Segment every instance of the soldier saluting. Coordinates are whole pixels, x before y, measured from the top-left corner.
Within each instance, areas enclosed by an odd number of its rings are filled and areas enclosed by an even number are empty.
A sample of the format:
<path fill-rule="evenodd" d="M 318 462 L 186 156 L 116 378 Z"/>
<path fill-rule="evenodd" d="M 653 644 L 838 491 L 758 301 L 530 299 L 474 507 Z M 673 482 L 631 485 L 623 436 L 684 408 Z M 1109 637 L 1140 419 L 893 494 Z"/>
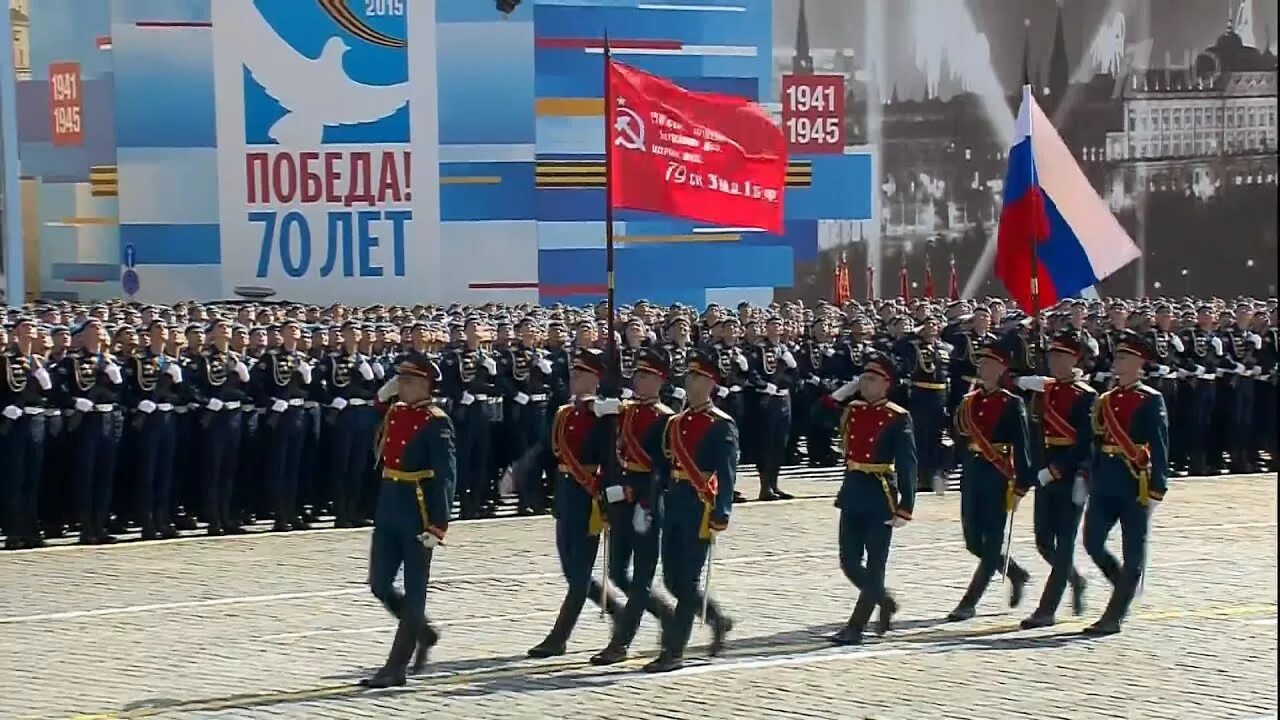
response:
<path fill-rule="evenodd" d="M 376 441 L 377 455 L 382 464 L 382 481 L 378 496 L 370 557 L 369 583 L 372 592 L 399 622 L 390 653 L 382 669 L 361 683 L 374 689 L 406 684 L 406 669 L 417 645 L 412 671 L 419 672 L 425 663 L 428 650 L 438 642 L 438 634 L 425 615 L 425 599 L 434 548 L 442 543 L 450 521 L 451 493 L 456 473 L 453 423 L 444 411 L 431 402 L 433 386 L 441 380 L 440 366 L 422 353 L 411 350 L 400 362 L 395 377 L 378 391 L 379 408 L 386 410 Z M 397 592 L 393 582 L 402 565 L 404 570 L 404 593 Z"/>
<path fill-rule="evenodd" d="M 1100 397 L 1093 416 L 1093 426 L 1098 437 L 1099 449 L 1094 461 L 1088 507 L 1085 514 L 1083 543 L 1086 551 L 1114 587 L 1101 619 L 1084 630 L 1085 634 L 1104 635 L 1117 634 L 1139 587 L 1145 569 L 1151 516 L 1165 497 L 1168 474 L 1168 417 L 1162 394 L 1141 382 L 1144 365 L 1154 359 L 1154 351 L 1142 337 L 1130 330 L 1117 338 L 1113 368 L 1118 385 Z M 1118 522 L 1122 527 L 1123 565 L 1106 548 L 1107 535 Z"/>

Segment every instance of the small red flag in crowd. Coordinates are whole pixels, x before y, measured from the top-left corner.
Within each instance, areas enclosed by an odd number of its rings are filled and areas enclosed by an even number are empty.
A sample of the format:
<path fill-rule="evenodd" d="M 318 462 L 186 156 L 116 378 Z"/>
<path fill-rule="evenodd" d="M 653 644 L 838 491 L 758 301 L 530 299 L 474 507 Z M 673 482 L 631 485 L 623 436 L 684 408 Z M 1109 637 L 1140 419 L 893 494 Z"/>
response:
<path fill-rule="evenodd" d="M 834 304 L 841 307 L 851 300 L 851 287 L 848 264 L 846 254 L 842 251 L 840 260 L 835 269 L 835 273 L 833 291 L 833 300 Z"/>
<path fill-rule="evenodd" d="M 787 162 L 787 144 L 782 132 L 765 110 L 749 100 L 720 94 L 691 92 L 664 79 L 610 60 L 608 95 L 614 107 L 606 109 L 610 166 L 610 200 L 613 207 L 653 212 L 725 226 L 760 228 L 776 234 L 783 233 L 783 200 Z"/>
<path fill-rule="evenodd" d="M 926 262 L 924 282 L 924 295 L 926 299 L 934 299 L 934 287 L 931 266 L 928 256 L 926 256 Z"/>
<path fill-rule="evenodd" d="M 905 301 L 910 301 L 911 297 L 908 269 L 904 260 L 900 270 L 900 289 L 899 296 Z"/>
<path fill-rule="evenodd" d="M 866 269 L 866 301 L 871 303 L 875 299 L 874 268 L 869 264 Z"/>
<path fill-rule="evenodd" d="M 950 267 L 949 286 L 948 296 L 950 300 L 960 300 L 960 293 L 956 265 L 954 255 L 952 255 L 949 263 Z"/>

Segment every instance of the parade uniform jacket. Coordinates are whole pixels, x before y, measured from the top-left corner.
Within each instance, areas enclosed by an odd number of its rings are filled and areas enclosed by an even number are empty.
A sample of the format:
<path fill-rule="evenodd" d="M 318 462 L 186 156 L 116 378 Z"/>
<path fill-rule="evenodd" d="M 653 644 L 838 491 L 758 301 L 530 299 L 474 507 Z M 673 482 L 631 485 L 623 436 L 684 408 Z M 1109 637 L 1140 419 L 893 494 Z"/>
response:
<path fill-rule="evenodd" d="M 558 516 L 565 513 L 582 514 L 587 522 L 584 535 L 595 536 L 603 529 L 604 521 L 599 500 L 601 466 L 608 452 L 604 424 L 595 415 L 592 408 L 595 398 L 588 397 L 577 399 L 558 408 L 554 416 L 551 431 L 550 446 L 561 482 L 557 482 L 555 504 Z M 580 518 L 560 517 L 562 522 L 576 523 Z"/>
<path fill-rule="evenodd" d="M 157 404 L 160 410 L 173 410 L 172 405 L 183 400 L 167 370 L 170 365 L 179 361 L 162 353 L 153 352 L 149 347 L 139 351 L 127 359 L 124 370 L 129 397 L 128 402 L 135 407 L 145 399 Z"/>
<path fill-rule="evenodd" d="M 1004 388 L 989 392 L 980 388 L 965 395 L 955 415 L 955 427 L 957 434 L 967 451 L 964 456 L 963 490 L 983 492 L 1002 488 L 1005 494 L 1006 509 L 1013 509 L 1013 495 L 1022 496 L 1035 484 L 1035 472 L 1031 469 L 1027 412 L 1025 401 Z"/>
<path fill-rule="evenodd" d="M 244 364 L 246 371 L 248 366 L 239 354 L 229 350 L 225 352 L 219 350 L 214 346 L 201 354 L 194 365 L 192 377 L 187 381 L 199 386 L 199 394 L 207 400 L 216 399 L 224 403 L 236 403 L 225 409 L 234 410 L 251 398 L 237 371 L 238 364 Z"/>
<path fill-rule="evenodd" d="M 380 382 L 374 369 L 374 361 L 360 353 L 349 353 L 344 349 L 323 355 L 317 366 L 317 375 L 323 384 L 326 392 L 326 401 L 331 403 L 334 398 L 341 398 L 354 405 L 372 405 Z M 367 381 L 361 373 L 362 366 L 367 366 L 372 378 Z"/>
<path fill-rule="evenodd" d="M 666 424 L 662 440 L 662 452 L 669 464 L 672 484 L 668 491 L 667 509 L 671 510 L 671 496 L 683 485 L 692 489 L 703 506 L 703 517 L 700 534 L 705 539 L 710 538 L 710 530 L 719 530 L 727 527 L 732 507 L 738 451 L 738 429 L 731 416 L 710 404 L 701 407 L 688 409 L 673 416 Z"/>
<path fill-rule="evenodd" d="M 263 399 L 258 405 L 270 407 L 274 400 L 283 400 L 293 406 L 301 406 L 310 394 L 310 387 L 300 370 L 301 366 L 308 361 L 307 357 L 299 351 L 288 351 L 282 348 L 273 348 L 266 351 L 254 368 L 258 375 L 259 390 Z"/>
<path fill-rule="evenodd" d="M 1117 387 L 1101 395 L 1094 411 L 1092 423 L 1098 444 L 1092 477 L 1091 493 L 1117 497 L 1132 497 L 1143 507 L 1151 500 L 1162 501 L 1167 488 L 1168 470 L 1168 417 L 1163 397 L 1157 390 L 1140 382 L 1124 387 Z"/>
<path fill-rule="evenodd" d="M 120 402 L 123 389 L 122 384 L 117 384 L 112 381 L 106 371 L 107 365 L 113 363 L 119 367 L 121 363 L 120 359 L 109 353 L 92 353 L 81 349 L 69 352 L 57 367 L 57 374 L 66 390 L 64 400 L 66 407 L 73 407 L 77 398 L 86 398 L 101 411 Z"/>
<path fill-rule="evenodd" d="M 381 460 L 383 482 L 375 513 L 376 525 L 394 527 L 416 535 L 427 532 L 442 540 L 450 522 L 451 496 L 456 474 L 453 425 L 446 412 L 428 401 L 409 405 L 398 401 L 388 407 L 378 434 L 378 456 Z"/>
<path fill-rule="evenodd" d="M 5 353 L 0 352 L 0 410 L 11 405 L 20 409 L 29 408 L 46 408 L 46 392 L 41 387 L 35 376 L 38 371 L 45 368 L 45 359 L 40 355 L 23 356 L 14 351 Z M 52 385 L 52 375 L 49 382 Z M 51 386 L 50 393 L 54 390 Z"/>
<path fill-rule="evenodd" d="M 623 402 L 618 418 L 617 449 L 621 478 L 605 480 L 607 484 L 622 484 L 628 502 L 637 502 L 646 507 L 652 507 L 654 487 L 653 479 L 656 473 L 668 472 L 667 460 L 662 451 L 662 437 L 667 422 L 674 414 L 673 409 L 654 399 Z"/>
<path fill-rule="evenodd" d="M 903 407 L 885 400 L 872 403 L 855 399 L 847 405 L 840 420 L 840 434 L 845 461 L 845 477 L 835 503 L 842 510 L 875 516 L 878 520 L 888 520 L 895 514 L 910 521 L 914 509 L 917 468 L 916 451 L 910 415 Z"/>
<path fill-rule="evenodd" d="M 913 335 L 898 342 L 894 353 L 900 358 L 900 362 L 912 391 L 933 391 L 944 392 L 948 390 L 948 372 L 951 353 L 950 346 L 939 340 L 927 340 L 917 335 Z"/>
<path fill-rule="evenodd" d="M 1096 392 L 1090 385 L 1082 380 L 1063 382 L 1049 377 L 1045 382 L 1042 404 L 1042 424 L 1047 465 L 1055 483 L 1065 480 L 1069 487 L 1077 474 L 1083 471 L 1087 476 L 1093 453 L 1093 434 L 1091 421 Z"/>

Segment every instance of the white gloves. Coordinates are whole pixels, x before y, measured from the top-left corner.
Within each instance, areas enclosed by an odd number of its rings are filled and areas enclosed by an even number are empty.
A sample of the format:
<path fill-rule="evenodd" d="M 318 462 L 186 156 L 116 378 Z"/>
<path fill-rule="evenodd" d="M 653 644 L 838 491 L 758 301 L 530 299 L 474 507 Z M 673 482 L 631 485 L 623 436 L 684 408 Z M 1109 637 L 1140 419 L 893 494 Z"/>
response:
<path fill-rule="evenodd" d="M 211 411 L 217 412 L 222 410 L 224 406 L 224 402 L 219 399 L 215 398 L 211 398 L 207 403 L 206 408 Z"/>
<path fill-rule="evenodd" d="M 1255 377 L 1260 377 L 1263 373 L 1263 368 L 1260 366 L 1255 366 L 1248 371 L 1248 375 Z"/>
<path fill-rule="evenodd" d="M 625 500 L 625 491 L 623 487 L 619 485 L 611 485 L 605 488 L 605 498 L 608 503 L 617 503 Z"/>
<path fill-rule="evenodd" d="M 86 398 L 76 398 L 74 401 L 74 409 L 80 412 L 88 412 L 92 410 L 94 406 L 92 402 Z"/>
<path fill-rule="evenodd" d="M 1232 371 L 1236 374 L 1242 375 L 1245 374 L 1246 370 L 1245 366 L 1240 363 L 1236 363 Z"/>
<path fill-rule="evenodd" d="M 611 398 L 595 400 L 592 408 L 595 415 L 601 418 L 607 415 L 618 415 L 620 408 L 620 400 Z"/>
<path fill-rule="evenodd" d="M 786 366 L 790 369 L 795 369 L 797 365 L 793 355 L 788 351 L 784 350 L 782 354 L 781 358 Z"/>
<path fill-rule="evenodd" d="M 1164 365 L 1157 365 L 1156 368 L 1155 373 L 1157 376 L 1164 377 L 1170 374 L 1171 370 L 1170 366 Z"/>
<path fill-rule="evenodd" d="M 1093 380 L 1097 382 L 1102 382 L 1106 380 L 1111 376 L 1111 372 L 1099 372 L 1094 374 Z"/>
<path fill-rule="evenodd" d="M 687 395 L 686 391 L 682 388 L 677 387 L 672 389 L 672 396 L 677 399 L 681 400 L 685 399 Z"/>
<path fill-rule="evenodd" d="M 739 352 L 736 357 L 735 361 L 738 367 L 741 371 L 746 372 L 749 368 L 749 364 L 747 358 L 743 354 Z"/>
<path fill-rule="evenodd" d="M 1171 344 L 1177 352 L 1184 352 L 1184 345 L 1181 340 L 1177 335 L 1172 335 L 1170 338 L 1170 342 Z"/>
<path fill-rule="evenodd" d="M 460 405 L 467 406 L 471 404 L 475 401 L 475 396 L 468 391 L 464 391 L 460 399 Z"/>
<path fill-rule="evenodd" d="M 104 371 L 111 383 L 116 384 L 122 384 L 122 377 L 120 369 L 114 362 L 108 361 L 104 367 Z"/>
<path fill-rule="evenodd" d="M 250 378 L 248 366 L 243 361 L 237 360 L 234 370 L 241 382 L 248 383 Z"/>
<path fill-rule="evenodd" d="M 365 381 L 370 381 L 374 379 L 374 371 L 367 361 L 362 360 L 357 369 L 358 372 Z"/>
<path fill-rule="evenodd" d="M 1261 349 L 1262 345 L 1262 340 L 1261 336 L 1250 332 L 1247 336 L 1247 341 L 1253 345 L 1254 349 Z"/>
<path fill-rule="evenodd" d="M 375 363 L 372 367 L 373 374 L 376 379 L 381 380 L 385 378 L 385 369 L 381 363 Z"/>
<path fill-rule="evenodd" d="M 0 415 L 10 420 L 15 420 L 22 416 L 22 410 L 16 406 L 10 405 L 4 408 Z"/>
<path fill-rule="evenodd" d="M 773 383 L 768 383 L 765 388 L 765 393 L 771 395 L 775 395 L 778 390 L 777 386 Z"/>
<path fill-rule="evenodd" d="M 721 386 L 717 386 L 716 392 L 718 397 L 723 398 L 728 396 L 730 391 L 727 387 Z"/>
<path fill-rule="evenodd" d="M 839 403 L 851 397 L 857 392 L 858 386 L 858 379 L 855 379 L 844 384 L 831 394 L 832 399 Z"/>
<path fill-rule="evenodd" d="M 1148 498 L 1148 502 L 1147 506 L 1149 514 L 1154 514 L 1157 509 L 1160 505 L 1161 501 L 1152 498 Z"/>
<path fill-rule="evenodd" d="M 176 362 L 170 362 L 167 366 L 165 371 L 170 377 L 173 383 L 176 384 L 182 383 L 183 377 L 181 366 Z"/>
<path fill-rule="evenodd" d="M 1054 480 L 1052 473 L 1048 467 L 1041 469 L 1037 475 L 1037 480 L 1041 486 L 1046 486 Z"/>
<path fill-rule="evenodd" d="M 629 388 L 623 388 L 621 394 L 623 399 L 631 399 L 634 395 L 634 391 Z"/>
<path fill-rule="evenodd" d="M 490 375 L 497 375 L 497 366 L 495 361 L 489 357 L 485 357 L 481 364 Z"/>
<path fill-rule="evenodd" d="M 139 402 L 137 409 L 144 414 L 151 414 L 157 409 L 157 405 L 153 402 L 149 400 L 144 400 Z"/>
<path fill-rule="evenodd" d="M 824 347 L 822 352 L 824 356 L 828 357 L 832 357 L 835 353 L 834 349 L 829 346 Z"/>
<path fill-rule="evenodd" d="M 336 410 L 341 410 L 348 406 L 348 401 L 344 398 L 340 397 L 336 397 L 331 400 L 330 406 Z"/>
<path fill-rule="evenodd" d="M 889 520 L 885 521 L 885 524 L 890 526 L 896 529 L 904 527 L 908 524 L 908 520 L 896 514 Z"/>
<path fill-rule="evenodd" d="M 400 393 L 400 378 L 391 378 L 388 382 L 378 389 L 378 400 L 381 402 L 386 402 Z"/>
<path fill-rule="evenodd" d="M 303 362 L 298 367 L 298 371 L 303 380 L 304 384 L 311 384 L 312 380 L 312 368 L 309 363 Z"/>
<path fill-rule="evenodd" d="M 50 390 L 52 386 L 50 375 L 45 368 L 42 367 L 35 370 L 33 374 L 42 390 Z"/>
<path fill-rule="evenodd" d="M 639 534 L 643 535 L 649 531 L 651 523 L 651 519 L 648 513 L 644 508 L 637 504 L 634 510 L 632 520 L 633 529 Z"/>
<path fill-rule="evenodd" d="M 1086 481 L 1083 475 L 1077 474 L 1074 478 L 1072 490 L 1072 500 L 1075 505 L 1082 507 L 1088 499 L 1088 489 Z"/>
<path fill-rule="evenodd" d="M 1205 366 L 1197 364 L 1194 368 L 1195 375 L 1203 375 L 1206 371 Z"/>
<path fill-rule="evenodd" d="M 540 371 L 544 374 L 551 374 L 552 370 L 552 365 L 549 361 L 542 357 L 536 364 Z"/>
<path fill-rule="evenodd" d="M 281 413 L 288 409 L 289 405 L 285 400 L 280 399 L 276 399 L 272 404 L 271 408 L 272 412 Z"/>
<path fill-rule="evenodd" d="M 1212 347 L 1213 347 L 1214 351 L 1217 356 L 1223 356 L 1223 344 L 1221 338 L 1216 336 L 1209 339 Z"/>
<path fill-rule="evenodd" d="M 424 532 L 419 537 L 421 544 L 428 549 L 432 549 L 440 545 L 440 540 L 434 535 L 428 532 Z"/>
<path fill-rule="evenodd" d="M 507 467 L 499 481 L 499 491 L 500 495 L 510 495 L 515 493 L 516 489 L 516 483 L 514 474 L 511 467 Z"/>
<path fill-rule="evenodd" d="M 1025 376 L 1017 378 L 1016 383 L 1017 387 L 1024 390 L 1036 392 L 1044 392 L 1047 378 L 1040 376 Z"/>
<path fill-rule="evenodd" d="M 520 405 L 524 405 L 528 403 L 530 399 L 529 395 L 521 391 L 516 394 L 514 398 L 515 402 Z"/>

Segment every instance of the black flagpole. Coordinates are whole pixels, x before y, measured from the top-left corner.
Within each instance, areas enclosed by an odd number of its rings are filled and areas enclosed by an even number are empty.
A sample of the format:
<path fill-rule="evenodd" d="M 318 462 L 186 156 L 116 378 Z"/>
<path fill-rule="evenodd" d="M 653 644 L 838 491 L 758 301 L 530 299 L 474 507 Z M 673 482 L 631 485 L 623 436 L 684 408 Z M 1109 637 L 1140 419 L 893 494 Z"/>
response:
<path fill-rule="evenodd" d="M 615 111 L 611 80 L 611 52 L 606 28 L 603 39 L 604 125 L 605 225 L 607 292 L 606 297 L 607 322 L 606 327 L 606 369 L 605 388 L 607 393 L 620 400 L 621 395 L 621 372 L 615 326 L 615 266 L 612 183 L 612 157 Z M 610 414 L 604 418 L 606 445 L 604 472 L 605 485 L 618 478 L 619 464 L 617 452 L 618 416 Z M 607 525 L 602 535 L 604 557 L 602 579 L 601 617 L 606 613 L 610 583 L 609 555 L 611 550 Z"/>

